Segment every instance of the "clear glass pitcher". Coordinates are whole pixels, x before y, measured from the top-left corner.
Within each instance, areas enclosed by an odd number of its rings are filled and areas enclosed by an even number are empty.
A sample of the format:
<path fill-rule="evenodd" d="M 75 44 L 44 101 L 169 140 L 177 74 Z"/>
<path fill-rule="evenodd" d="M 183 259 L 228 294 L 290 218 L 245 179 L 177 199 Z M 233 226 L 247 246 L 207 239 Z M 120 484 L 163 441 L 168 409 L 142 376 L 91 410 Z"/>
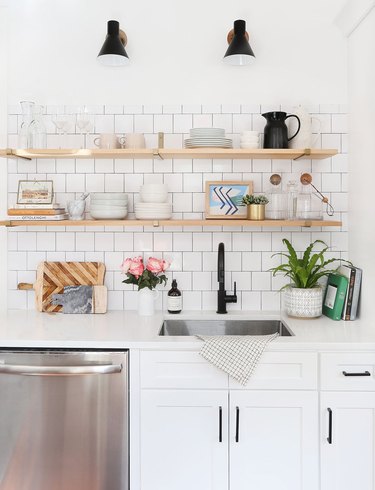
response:
<path fill-rule="evenodd" d="M 30 142 L 31 145 L 30 148 L 35 148 L 39 149 L 46 148 L 47 138 L 47 134 L 45 125 L 43 119 L 43 113 L 44 107 L 40 105 L 34 105 L 32 109 L 32 114 L 33 118 L 30 124 L 29 131 L 31 141 Z"/>
<path fill-rule="evenodd" d="M 22 101 L 20 102 L 22 113 L 22 119 L 19 131 L 18 138 L 18 144 L 19 148 L 24 149 L 32 148 L 31 138 L 30 131 L 30 126 L 33 120 L 33 110 L 35 103 L 31 101 Z"/>

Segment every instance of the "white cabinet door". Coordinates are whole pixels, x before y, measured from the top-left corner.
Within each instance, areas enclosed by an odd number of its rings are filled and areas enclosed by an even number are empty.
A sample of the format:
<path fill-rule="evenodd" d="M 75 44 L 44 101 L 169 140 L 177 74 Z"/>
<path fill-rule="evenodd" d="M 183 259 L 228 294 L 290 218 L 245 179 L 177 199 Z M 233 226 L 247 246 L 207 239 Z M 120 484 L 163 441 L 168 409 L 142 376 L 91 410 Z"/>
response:
<path fill-rule="evenodd" d="M 143 390 L 141 396 L 141 490 L 227 490 L 228 486 L 228 392 L 216 390 L 210 391 L 184 390 Z"/>
<path fill-rule="evenodd" d="M 327 392 L 321 394 L 321 438 L 322 442 L 321 453 L 322 460 L 321 464 L 322 490 L 375 490 L 375 393 L 353 392 Z"/>
<path fill-rule="evenodd" d="M 318 421 L 318 396 L 316 392 L 296 391 L 230 391 L 230 490 L 317 490 L 319 482 L 318 443 L 319 438 Z"/>

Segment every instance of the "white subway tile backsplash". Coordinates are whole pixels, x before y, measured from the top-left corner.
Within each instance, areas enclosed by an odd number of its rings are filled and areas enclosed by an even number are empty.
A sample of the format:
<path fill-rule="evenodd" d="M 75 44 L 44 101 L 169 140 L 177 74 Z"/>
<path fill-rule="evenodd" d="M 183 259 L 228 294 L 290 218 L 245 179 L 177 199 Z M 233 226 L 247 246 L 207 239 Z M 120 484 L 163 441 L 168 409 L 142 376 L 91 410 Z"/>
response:
<path fill-rule="evenodd" d="M 308 108 L 313 117 L 313 130 L 321 133 L 316 147 L 335 148 L 342 152 L 330 159 L 289 161 L 285 160 L 179 159 L 169 160 L 135 159 L 83 159 L 15 161 L 8 161 L 8 200 L 10 205 L 15 203 L 19 179 L 53 179 L 57 201 L 64 205 L 69 200 L 77 198 L 82 192 L 128 192 L 130 217 L 134 217 L 134 203 L 139 201 L 139 187 L 144 183 L 166 183 L 169 191 L 168 199 L 173 205 L 173 217 L 177 219 L 202 219 L 205 211 L 205 182 L 210 181 L 233 180 L 253 181 L 254 192 L 270 192 L 269 176 L 273 173 L 281 173 L 285 189 L 288 179 L 298 179 L 301 172 L 312 173 L 314 183 L 332 202 L 336 210 L 335 217 L 325 219 L 342 219 L 343 227 L 325 229 L 292 227 L 265 227 L 258 229 L 237 226 L 181 227 L 104 227 L 98 222 L 98 227 L 22 227 L 8 231 L 8 261 L 9 305 L 18 308 L 34 308 L 34 294 L 16 291 L 17 281 L 34 281 L 37 264 L 44 260 L 99 260 L 106 264 L 107 272 L 105 282 L 109 290 L 109 309 L 135 309 L 137 301 L 137 290 L 131 285 L 124 285 L 120 267 L 124 258 L 141 254 L 146 259 L 150 256 L 162 257 L 173 262 L 168 273 L 169 283 L 158 300 L 156 306 L 166 308 L 166 294 L 172 278 L 176 278 L 183 293 L 183 310 L 215 310 L 217 301 L 217 249 L 220 242 L 225 242 L 226 258 L 226 283 L 228 292 L 233 288 L 233 281 L 237 282 L 238 304 L 228 305 L 228 310 L 272 310 L 280 308 L 280 288 L 286 281 L 282 276 L 272 277 L 269 269 L 281 263 L 281 257 L 273 254 L 285 250 L 282 239 L 287 237 L 300 252 L 313 240 L 322 240 L 333 248 L 328 256 L 346 256 L 348 247 L 347 212 L 348 163 L 347 158 L 347 117 L 346 108 L 334 105 Z M 222 127 L 238 147 L 241 131 L 248 129 L 258 130 L 262 139 L 266 121 L 260 113 L 277 106 L 249 104 L 138 105 L 100 105 L 92 108 L 91 112 L 96 114 L 95 134 L 85 136 L 88 147 L 94 147 L 94 139 L 102 132 L 116 132 L 119 136 L 133 132 L 145 133 L 147 148 L 157 147 L 157 132 L 163 131 L 166 148 L 181 148 L 192 127 Z M 17 144 L 18 109 L 13 108 L 9 118 L 9 144 Z M 45 120 L 50 132 L 48 143 L 55 146 L 61 143 L 50 120 Z M 68 134 L 70 144 L 76 147 L 85 147 L 81 134 Z"/>

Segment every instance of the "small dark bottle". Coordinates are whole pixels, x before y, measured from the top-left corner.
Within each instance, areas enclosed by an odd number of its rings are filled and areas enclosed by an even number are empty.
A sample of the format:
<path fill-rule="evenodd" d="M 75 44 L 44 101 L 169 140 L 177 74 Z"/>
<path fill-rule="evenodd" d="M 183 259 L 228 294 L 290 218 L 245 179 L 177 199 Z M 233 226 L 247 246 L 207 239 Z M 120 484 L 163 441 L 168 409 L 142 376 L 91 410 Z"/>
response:
<path fill-rule="evenodd" d="M 177 287 L 177 281 L 173 278 L 172 284 L 172 288 L 168 291 L 167 306 L 168 312 L 172 314 L 177 314 L 181 312 L 182 310 L 182 296 L 181 292 Z"/>

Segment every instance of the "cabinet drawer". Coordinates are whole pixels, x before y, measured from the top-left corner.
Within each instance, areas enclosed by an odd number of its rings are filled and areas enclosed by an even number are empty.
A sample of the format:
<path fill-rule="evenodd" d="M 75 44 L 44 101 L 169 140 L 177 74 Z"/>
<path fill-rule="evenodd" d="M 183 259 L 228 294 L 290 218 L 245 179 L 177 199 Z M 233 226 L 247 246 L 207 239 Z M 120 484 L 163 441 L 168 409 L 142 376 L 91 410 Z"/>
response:
<path fill-rule="evenodd" d="M 252 376 L 246 386 L 244 387 L 236 381 L 230 378 L 229 379 L 230 388 L 235 389 L 243 389 L 247 390 L 256 389 L 317 389 L 317 383 L 318 379 L 317 370 L 318 365 L 316 353 L 280 352 L 266 352 L 262 355 L 261 360 L 254 371 Z"/>
<path fill-rule="evenodd" d="M 201 357 L 197 351 L 145 351 L 141 353 L 140 362 L 141 388 L 177 388 L 186 389 L 193 388 L 197 389 L 202 388 L 228 388 L 228 376 L 224 373 Z"/>
<path fill-rule="evenodd" d="M 325 353 L 321 355 L 321 390 L 346 390 L 375 391 L 375 353 Z"/>

